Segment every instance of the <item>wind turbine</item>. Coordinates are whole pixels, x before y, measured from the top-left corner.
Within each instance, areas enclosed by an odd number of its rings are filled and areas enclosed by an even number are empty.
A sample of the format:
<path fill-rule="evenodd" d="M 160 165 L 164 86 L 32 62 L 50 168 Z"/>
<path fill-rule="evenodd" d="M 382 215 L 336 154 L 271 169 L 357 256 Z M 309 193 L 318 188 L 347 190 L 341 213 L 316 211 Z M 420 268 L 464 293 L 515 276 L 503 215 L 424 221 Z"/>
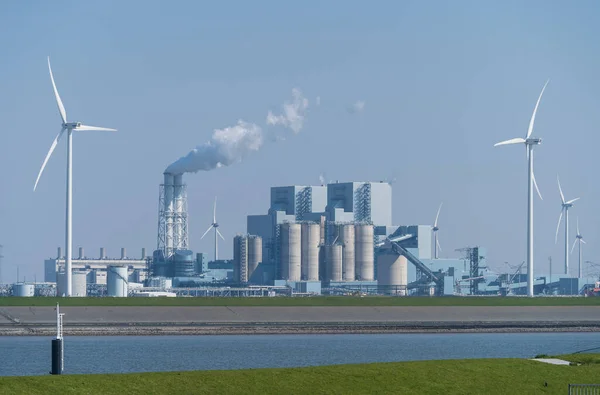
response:
<path fill-rule="evenodd" d="M 60 97 L 54 80 L 49 57 L 48 58 L 48 66 L 53 89 L 61 118 L 61 130 L 55 138 L 44 160 L 34 185 L 34 191 L 35 191 L 41 176 L 48 161 L 53 152 L 64 133 L 67 132 L 67 168 L 66 191 L 66 244 L 65 267 L 67 279 L 66 284 L 66 296 L 71 296 L 72 286 L 72 166 L 72 133 L 82 131 L 117 131 L 113 129 L 84 125 L 79 122 L 68 122 L 65 108 Z"/>
<path fill-rule="evenodd" d="M 528 162 L 528 194 L 527 217 L 527 271 L 528 275 L 527 280 L 527 290 L 528 296 L 533 297 L 533 236 L 533 187 L 534 185 L 541 200 L 542 197 L 536 182 L 533 169 L 533 149 L 535 145 L 541 144 L 541 139 L 531 137 L 533 131 L 535 119 L 538 107 L 545 89 L 549 81 L 549 79 L 543 87 L 537 101 L 530 121 L 528 130 L 525 138 L 515 138 L 497 143 L 494 146 L 525 143 Z"/>
<path fill-rule="evenodd" d="M 558 175 L 557 174 L 557 179 L 561 200 L 562 204 L 561 206 L 561 210 L 557 226 L 555 238 L 555 243 L 557 243 L 558 232 L 564 211 L 565 217 L 565 267 L 564 265 L 565 274 L 569 275 L 569 251 L 568 247 L 569 243 L 569 221 L 568 210 L 572 207 L 574 202 L 580 199 L 579 197 L 565 202 L 565 200 L 562 189 L 560 183 Z"/>
<path fill-rule="evenodd" d="M 202 239 L 208 234 L 211 229 L 214 229 L 214 251 L 215 261 L 219 260 L 218 259 L 218 237 L 221 237 L 221 239 L 225 240 L 224 238 L 218 229 L 219 225 L 216 219 L 216 205 L 217 199 L 215 196 L 215 199 L 213 211 L 213 222 L 202 236 L 201 239 Z"/>
<path fill-rule="evenodd" d="M 434 259 L 438 259 L 439 251 L 441 251 L 441 247 L 438 238 L 437 233 L 439 229 L 438 225 L 438 220 L 441 209 L 443 202 L 439 206 L 435 220 L 434 225 L 432 229 L 434 237 Z"/>
<path fill-rule="evenodd" d="M 583 277 L 582 270 L 582 247 L 581 243 L 586 244 L 586 243 L 583 239 L 583 237 L 580 232 L 578 222 L 578 217 L 577 220 L 577 234 L 571 250 L 571 255 L 573 251 L 577 242 L 579 242 L 578 259 L 578 278 L 582 278 Z"/>

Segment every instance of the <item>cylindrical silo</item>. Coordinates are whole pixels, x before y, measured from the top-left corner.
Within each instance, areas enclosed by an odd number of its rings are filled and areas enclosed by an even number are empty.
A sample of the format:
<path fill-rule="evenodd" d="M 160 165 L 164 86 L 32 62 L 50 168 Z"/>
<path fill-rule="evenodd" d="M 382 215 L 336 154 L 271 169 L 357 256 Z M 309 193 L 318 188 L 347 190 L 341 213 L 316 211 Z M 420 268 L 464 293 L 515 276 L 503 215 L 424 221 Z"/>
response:
<path fill-rule="evenodd" d="M 320 224 L 314 223 L 303 223 L 301 231 L 301 241 L 302 245 L 301 260 L 301 276 L 303 280 L 314 281 L 318 281 L 319 277 L 319 247 L 321 235 Z"/>
<path fill-rule="evenodd" d="M 193 251 L 189 250 L 175 250 L 173 257 L 173 263 L 174 267 L 175 277 L 190 277 L 194 275 L 195 269 L 194 259 L 193 255 Z"/>
<path fill-rule="evenodd" d="M 22 297 L 33 297 L 35 292 L 35 288 L 34 284 L 18 283 L 14 284 L 13 285 L 13 296 Z"/>
<path fill-rule="evenodd" d="M 358 279 L 364 281 L 374 281 L 374 232 L 373 225 L 367 224 L 355 224 L 355 269 L 358 273 Z"/>
<path fill-rule="evenodd" d="M 262 237 L 254 235 L 248 235 L 248 268 L 247 273 L 248 281 L 250 281 L 252 275 L 262 261 Z"/>
<path fill-rule="evenodd" d="M 87 296 L 87 273 L 80 271 L 74 271 L 72 275 L 72 297 L 83 297 Z"/>
<path fill-rule="evenodd" d="M 336 244 L 326 246 L 326 272 L 327 280 L 339 282 L 342 281 L 342 244 L 338 243 L 334 243 Z"/>
<path fill-rule="evenodd" d="M 405 296 L 408 276 L 408 263 L 406 257 L 399 255 L 392 251 L 387 251 L 378 255 L 378 270 L 377 275 L 378 291 L 383 294 Z"/>
<path fill-rule="evenodd" d="M 79 257 L 80 261 L 82 259 L 84 259 L 84 251 L 83 247 L 79 247 Z"/>
<path fill-rule="evenodd" d="M 57 252 L 57 258 L 59 259 L 63 257 L 62 254 L 62 248 L 60 247 L 58 247 Z"/>
<path fill-rule="evenodd" d="M 106 257 L 105 249 L 106 248 L 102 247 L 100 249 L 100 259 L 105 259 Z"/>
<path fill-rule="evenodd" d="M 121 266 L 109 266 L 107 272 L 107 292 L 109 297 L 128 297 L 128 274 L 127 267 Z"/>
<path fill-rule="evenodd" d="M 66 295 L 67 291 L 66 290 L 66 273 L 61 271 L 56 273 L 57 286 L 56 288 L 57 296 L 61 297 Z"/>
<path fill-rule="evenodd" d="M 141 253 L 141 259 L 144 260 L 146 259 L 146 249 L 144 248 L 142 248 Z"/>
<path fill-rule="evenodd" d="M 356 277 L 355 276 L 355 229 L 353 224 L 344 224 L 338 233 L 340 236 L 338 241 L 342 243 L 343 248 L 342 257 L 342 277 L 343 281 L 354 281 Z"/>
<path fill-rule="evenodd" d="M 122 247 L 121 250 L 121 259 L 126 259 L 126 248 Z"/>
<path fill-rule="evenodd" d="M 301 228 L 300 224 L 294 223 L 285 223 L 281 225 L 281 276 L 283 280 L 296 281 L 301 281 Z"/>

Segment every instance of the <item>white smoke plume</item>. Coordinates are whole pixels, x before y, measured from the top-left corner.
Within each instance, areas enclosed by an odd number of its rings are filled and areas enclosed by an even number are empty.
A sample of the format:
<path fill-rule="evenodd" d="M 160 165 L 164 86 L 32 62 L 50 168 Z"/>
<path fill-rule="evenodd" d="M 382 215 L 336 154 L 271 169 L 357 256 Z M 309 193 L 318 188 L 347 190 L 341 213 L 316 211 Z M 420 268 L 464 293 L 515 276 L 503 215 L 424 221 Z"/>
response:
<path fill-rule="evenodd" d="M 234 126 L 214 130 L 211 139 L 207 142 L 198 146 L 187 154 L 179 159 L 168 167 L 165 172 L 174 174 L 187 173 L 195 173 L 199 171 L 209 171 L 222 166 L 227 166 L 240 161 L 248 154 L 253 151 L 258 151 L 263 143 L 263 135 L 262 130 L 258 125 L 241 120 Z"/>
<path fill-rule="evenodd" d="M 275 115 L 269 110 L 266 120 L 268 125 L 281 125 L 289 128 L 295 132 L 293 133 L 297 133 L 302 129 L 306 111 L 308 107 L 309 103 L 308 99 L 304 98 L 300 90 L 296 88 L 292 89 L 293 102 L 285 102 L 283 106 L 284 113 L 280 115 Z"/>
<path fill-rule="evenodd" d="M 359 113 L 363 111 L 365 106 L 365 102 L 359 100 L 349 107 L 348 108 L 348 112 L 351 112 L 349 113 L 354 114 Z"/>

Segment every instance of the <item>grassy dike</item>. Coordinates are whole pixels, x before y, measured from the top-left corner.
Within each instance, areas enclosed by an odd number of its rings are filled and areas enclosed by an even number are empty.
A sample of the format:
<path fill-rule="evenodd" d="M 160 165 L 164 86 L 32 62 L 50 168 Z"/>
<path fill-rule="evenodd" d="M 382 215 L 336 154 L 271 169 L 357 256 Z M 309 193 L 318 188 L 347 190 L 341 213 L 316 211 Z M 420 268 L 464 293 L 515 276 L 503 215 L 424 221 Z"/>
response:
<path fill-rule="evenodd" d="M 301 368 L 216 371 L 203 371 L 105 375 L 76 375 L 21 377 L 0 377 L 0 394 L 47 394 L 51 393 L 72 394 L 164 394 L 168 393 L 191 394 L 397 394 L 568 394 L 568 383 L 600 383 L 600 354 L 579 354 L 560 358 L 580 362 L 580 366 L 556 366 L 534 361 L 518 359 L 494 359 L 431 361 L 347 365 Z"/>
<path fill-rule="evenodd" d="M 358 297 L 344 296 L 324 297 L 262 297 L 258 298 L 224 297 L 188 297 L 168 298 L 164 297 L 148 298 L 91 298 L 21 297 L 0 297 L 0 306 L 55 306 L 57 302 L 62 306 L 600 306 L 600 297 L 538 297 L 534 298 L 518 297 L 382 297 L 378 296 Z"/>

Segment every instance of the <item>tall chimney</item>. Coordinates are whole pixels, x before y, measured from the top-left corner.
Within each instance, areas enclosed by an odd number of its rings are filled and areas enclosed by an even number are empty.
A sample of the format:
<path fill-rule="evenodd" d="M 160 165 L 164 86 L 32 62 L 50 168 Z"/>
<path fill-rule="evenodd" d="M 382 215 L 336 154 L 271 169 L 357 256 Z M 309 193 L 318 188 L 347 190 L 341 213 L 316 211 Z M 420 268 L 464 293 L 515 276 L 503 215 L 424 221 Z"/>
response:
<path fill-rule="evenodd" d="M 126 248 L 124 247 L 122 248 L 121 249 L 121 259 L 126 259 Z"/>
<path fill-rule="evenodd" d="M 79 258 L 80 260 L 84 259 L 84 251 L 83 247 L 79 247 Z"/>
<path fill-rule="evenodd" d="M 100 259 L 104 259 L 106 258 L 105 249 L 106 248 L 102 247 L 100 249 Z"/>
<path fill-rule="evenodd" d="M 61 259 L 63 257 L 62 254 L 62 247 L 58 247 L 57 252 L 57 259 Z"/>
<path fill-rule="evenodd" d="M 142 260 L 146 259 L 146 249 L 144 248 L 142 248 L 141 257 Z"/>

